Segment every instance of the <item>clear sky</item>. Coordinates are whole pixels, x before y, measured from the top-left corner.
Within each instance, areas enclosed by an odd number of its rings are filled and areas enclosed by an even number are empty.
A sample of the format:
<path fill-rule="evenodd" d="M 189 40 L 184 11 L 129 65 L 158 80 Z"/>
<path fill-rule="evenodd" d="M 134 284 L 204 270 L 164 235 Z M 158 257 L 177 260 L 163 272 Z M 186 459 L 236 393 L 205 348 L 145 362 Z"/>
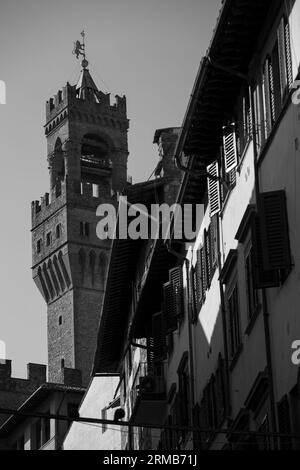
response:
<path fill-rule="evenodd" d="M 49 182 L 46 158 L 46 144 L 43 126 L 45 122 L 45 102 L 67 82 L 76 83 L 81 66 L 72 54 L 73 42 L 81 38 L 80 33 L 84 27 L 86 34 L 87 56 L 90 63 L 90 71 L 98 87 L 104 91 L 127 95 L 128 115 L 130 120 L 129 147 L 130 152 L 128 172 L 136 183 L 149 177 L 157 161 L 157 151 L 152 143 L 155 129 L 181 125 L 201 58 L 205 53 L 210 41 L 221 4 L 220 0 L 0 0 L 0 79 L 7 83 L 7 105 L 0 105 L 1 206 L 0 317 L 0 339 L 6 343 L 7 357 L 13 360 L 13 372 L 15 376 L 25 377 L 27 362 L 47 363 L 46 305 L 31 278 L 31 201 L 38 199 L 49 189 Z"/>

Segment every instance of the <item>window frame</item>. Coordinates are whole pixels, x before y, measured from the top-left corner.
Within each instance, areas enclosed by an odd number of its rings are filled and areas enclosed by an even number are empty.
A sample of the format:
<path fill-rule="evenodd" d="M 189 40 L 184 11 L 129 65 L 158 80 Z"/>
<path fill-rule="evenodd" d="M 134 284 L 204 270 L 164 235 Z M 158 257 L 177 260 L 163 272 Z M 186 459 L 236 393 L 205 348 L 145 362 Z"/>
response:
<path fill-rule="evenodd" d="M 227 317 L 228 321 L 228 341 L 231 364 L 235 363 L 235 360 L 239 355 L 242 345 L 242 332 L 241 325 L 240 304 L 239 287 L 238 283 L 237 272 L 230 283 L 230 284 L 226 293 Z M 236 297 L 235 305 L 237 306 L 235 312 L 232 312 L 231 307 L 231 300 L 234 294 Z"/>

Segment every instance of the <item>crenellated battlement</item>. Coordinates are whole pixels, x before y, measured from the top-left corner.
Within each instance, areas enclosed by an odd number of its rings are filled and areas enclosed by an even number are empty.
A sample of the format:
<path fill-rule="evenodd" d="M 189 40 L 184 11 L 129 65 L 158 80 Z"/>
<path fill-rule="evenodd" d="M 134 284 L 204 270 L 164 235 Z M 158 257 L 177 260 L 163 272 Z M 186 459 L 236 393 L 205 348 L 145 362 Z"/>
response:
<path fill-rule="evenodd" d="M 67 189 L 67 182 L 66 178 L 58 183 L 51 189 L 51 195 L 47 192 L 41 197 L 40 201 L 32 201 L 31 205 L 32 223 L 32 227 L 34 227 L 65 203 L 66 199 Z"/>
<path fill-rule="evenodd" d="M 71 85 L 68 81 L 66 85 L 60 90 L 51 98 L 46 102 L 46 121 L 47 123 L 60 113 L 72 100 L 72 99 L 76 99 L 76 87 Z"/>
<path fill-rule="evenodd" d="M 46 375 L 47 369 L 46 365 L 31 363 L 27 364 L 27 378 L 25 379 L 14 378 L 11 376 L 12 372 L 12 360 L 5 360 L 0 362 L 0 389 L 2 389 L 2 381 L 6 382 L 8 378 L 16 381 L 22 381 L 23 385 L 26 380 L 28 383 L 41 384 L 46 382 Z"/>
<path fill-rule="evenodd" d="M 68 182 L 67 176 L 59 182 L 51 189 L 51 193 L 46 192 L 41 198 L 40 201 L 36 200 L 31 202 L 32 228 L 33 228 L 40 224 L 67 202 L 79 200 L 88 204 L 92 207 L 96 206 L 105 198 L 109 198 L 111 195 L 111 191 L 108 195 L 107 189 L 100 184 L 94 184 L 87 182 L 80 183 L 78 182 Z"/>
<path fill-rule="evenodd" d="M 104 93 L 100 91 L 98 92 L 99 102 L 93 102 L 78 98 L 75 84 L 74 86 L 70 85 L 68 81 L 66 85 L 61 89 L 52 97 L 46 102 L 46 128 L 52 120 L 58 117 L 66 107 L 73 108 L 78 106 L 83 109 L 94 109 L 96 114 L 105 111 L 120 115 L 126 116 L 127 110 L 126 99 L 125 95 L 121 96 L 115 94 L 115 101 L 112 103 L 110 93 Z"/>
<path fill-rule="evenodd" d="M 47 383 L 47 366 L 45 365 L 32 363 L 27 364 L 27 379 L 12 377 L 12 360 L 6 360 L 4 361 L 0 361 L 0 407 L 16 409 L 20 406 L 41 386 Z M 58 383 L 61 384 L 72 387 L 82 387 L 82 382 L 81 373 L 78 369 L 63 368 L 60 374 Z M 6 420 L 8 416 L 4 415 L 0 415 L 0 425 Z"/>
<path fill-rule="evenodd" d="M 29 363 L 27 365 L 27 374 L 26 378 L 20 378 L 12 377 L 12 360 L 0 361 L 0 391 L 9 390 L 17 392 L 31 393 L 40 385 L 47 383 L 47 366 L 43 364 Z M 81 386 L 82 384 L 81 372 L 76 369 L 63 367 L 60 372 L 60 379 L 58 383 L 70 386 Z M 1 397 L 0 402 L 1 404 Z"/>

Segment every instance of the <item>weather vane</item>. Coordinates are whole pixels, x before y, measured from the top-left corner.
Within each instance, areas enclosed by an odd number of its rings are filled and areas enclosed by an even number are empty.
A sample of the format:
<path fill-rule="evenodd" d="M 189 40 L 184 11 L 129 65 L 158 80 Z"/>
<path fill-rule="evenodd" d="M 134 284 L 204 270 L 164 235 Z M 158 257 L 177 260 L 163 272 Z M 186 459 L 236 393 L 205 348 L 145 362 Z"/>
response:
<path fill-rule="evenodd" d="M 88 64 L 88 61 L 86 60 L 85 47 L 85 34 L 84 29 L 81 33 L 82 39 L 82 44 L 78 39 L 74 44 L 73 54 L 76 55 L 77 60 L 81 54 L 83 57 L 81 64 L 83 68 L 87 68 Z"/>

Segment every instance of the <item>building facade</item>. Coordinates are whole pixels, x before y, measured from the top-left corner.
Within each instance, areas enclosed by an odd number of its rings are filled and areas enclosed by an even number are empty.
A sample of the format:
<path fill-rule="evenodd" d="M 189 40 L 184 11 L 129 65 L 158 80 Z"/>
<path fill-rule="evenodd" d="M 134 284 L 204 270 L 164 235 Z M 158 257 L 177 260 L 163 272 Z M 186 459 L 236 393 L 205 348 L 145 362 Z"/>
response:
<path fill-rule="evenodd" d="M 175 200 L 181 205 L 203 204 L 204 216 L 194 241 L 162 240 L 143 242 L 139 252 L 129 240 L 126 247 L 116 242 L 112 245 L 112 258 L 123 253 L 124 266 L 119 271 L 111 260 L 99 332 L 94 372 L 120 372 L 121 403 L 128 419 L 140 426 L 122 435 L 122 449 L 211 450 L 225 449 L 236 450 L 299 448 L 299 371 L 293 348 L 300 337 L 299 306 L 299 210 L 298 206 L 299 144 L 299 105 L 295 104 L 295 80 L 299 79 L 300 49 L 299 43 L 300 2 L 226 0 L 223 4 L 210 46 L 201 64 L 174 153 L 177 166 L 184 174 Z M 127 294 L 112 302 L 119 286 Z M 124 280 L 124 272 L 130 272 L 134 273 Z M 119 346 L 112 348 L 110 344 L 114 339 Z M 142 424 L 153 425 L 151 430 Z"/>

